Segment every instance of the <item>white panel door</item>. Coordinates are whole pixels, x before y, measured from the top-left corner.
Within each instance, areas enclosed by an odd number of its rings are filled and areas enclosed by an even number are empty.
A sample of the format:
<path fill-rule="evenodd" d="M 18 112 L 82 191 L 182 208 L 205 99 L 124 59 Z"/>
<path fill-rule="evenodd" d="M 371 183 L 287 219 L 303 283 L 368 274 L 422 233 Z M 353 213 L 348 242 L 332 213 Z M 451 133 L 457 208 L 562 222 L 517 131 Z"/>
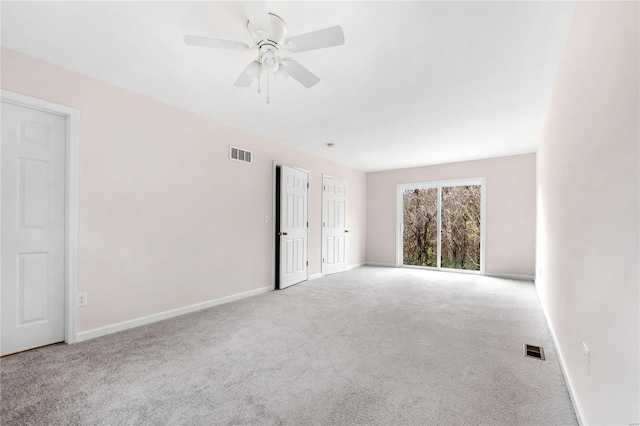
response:
<path fill-rule="evenodd" d="M 2 107 L 2 136 L 1 165 L 2 169 L 1 220 L 1 309 L 1 354 L 8 354 L 49 344 L 64 341 L 65 285 L 65 156 L 66 122 L 65 117 L 3 102 Z"/>
<path fill-rule="evenodd" d="M 281 166 L 280 211 L 280 277 L 279 288 L 282 289 L 307 279 L 307 247 L 308 215 L 307 208 L 308 174 L 299 170 L 285 166 Z"/>
<path fill-rule="evenodd" d="M 322 271 L 323 275 L 346 271 L 347 267 L 346 258 L 346 244 L 348 232 L 346 228 L 347 188 L 346 180 L 324 176 L 323 181 L 323 258 Z"/>

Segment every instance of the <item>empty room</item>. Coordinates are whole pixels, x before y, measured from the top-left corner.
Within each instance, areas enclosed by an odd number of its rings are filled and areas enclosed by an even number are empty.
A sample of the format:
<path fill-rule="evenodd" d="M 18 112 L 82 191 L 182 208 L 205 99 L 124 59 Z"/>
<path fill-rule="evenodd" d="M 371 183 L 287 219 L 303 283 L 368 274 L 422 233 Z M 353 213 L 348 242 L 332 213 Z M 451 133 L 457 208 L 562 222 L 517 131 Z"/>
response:
<path fill-rule="evenodd" d="M 640 1 L 5 1 L 0 2 L 1 197 L 0 212 L 0 424 L 5 425 L 640 425 Z"/>

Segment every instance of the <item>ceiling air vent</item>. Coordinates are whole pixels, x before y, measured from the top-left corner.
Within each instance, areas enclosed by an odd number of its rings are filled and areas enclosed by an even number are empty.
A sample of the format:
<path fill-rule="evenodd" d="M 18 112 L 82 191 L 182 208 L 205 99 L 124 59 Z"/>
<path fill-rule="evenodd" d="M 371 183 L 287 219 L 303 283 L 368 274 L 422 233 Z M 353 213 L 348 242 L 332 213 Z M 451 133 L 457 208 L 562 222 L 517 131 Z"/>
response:
<path fill-rule="evenodd" d="M 239 161 L 246 163 L 252 163 L 252 152 L 248 151 L 235 147 L 229 145 L 229 155 L 231 160 Z"/>

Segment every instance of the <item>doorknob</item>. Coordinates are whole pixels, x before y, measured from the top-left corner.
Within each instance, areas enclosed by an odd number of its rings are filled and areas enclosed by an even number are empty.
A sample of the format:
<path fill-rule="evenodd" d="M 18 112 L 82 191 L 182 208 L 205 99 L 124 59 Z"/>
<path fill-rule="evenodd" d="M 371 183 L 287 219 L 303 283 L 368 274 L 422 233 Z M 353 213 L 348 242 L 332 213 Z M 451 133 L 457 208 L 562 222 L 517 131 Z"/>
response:
<path fill-rule="evenodd" d="M 288 235 L 287 232 L 280 232 L 279 234 L 280 236 L 287 235 Z"/>
<path fill-rule="evenodd" d="M 346 230 L 343 232 L 347 233 L 350 231 Z"/>

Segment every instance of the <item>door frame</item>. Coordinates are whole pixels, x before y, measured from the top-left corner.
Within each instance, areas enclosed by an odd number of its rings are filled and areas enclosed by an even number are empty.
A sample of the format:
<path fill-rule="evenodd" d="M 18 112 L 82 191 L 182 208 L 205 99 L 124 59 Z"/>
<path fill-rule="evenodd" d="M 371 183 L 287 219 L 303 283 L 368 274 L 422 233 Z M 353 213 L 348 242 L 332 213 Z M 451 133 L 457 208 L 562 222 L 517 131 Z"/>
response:
<path fill-rule="evenodd" d="M 278 237 L 276 234 L 276 210 L 278 207 L 276 204 L 276 195 L 278 190 L 276 178 L 277 171 L 277 167 L 282 166 L 286 166 L 298 170 L 307 174 L 307 181 L 309 185 L 307 189 L 307 219 L 309 219 L 310 212 L 309 208 L 310 202 L 310 196 L 309 196 L 311 187 L 310 182 L 311 171 L 291 164 L 274 160 L 272 164 L 272 213 L 271 217 L 272 227 L 272 278 L 273 290 L 277 290 L 276 273 L 276 266 L 275 262 L 276 256 L 276 238 Z M 310 225 L 307 229 L 306 250 L 307 254 L 307 262 L 309 259 L 309 233 Z M 306 276 L 306 281 L 308 281 L 310 276 L 309 271 L 310 265 L 307 265 Z"/>
<path fill-rule="evenodd" d="M 65 117 L 66 124 L 65 190 L 65 308 L 64 332 L 65 338 L 65 343 L 71 344 L 77 342 L 77 318 L 78 260 L 79 217 L 78 210 L 79 158 L 79 127 L 80 113 L 78 109 L 2 89 L 0 93 L 0 101 Z"/>
<path fill-rule="evenodd" d="M 325 262 L 323 262 L 325 250 L 325 225 L 324 227 L 325 219 L 325 202 L 324 179 L 327 178 L 338 179 L 347 182 L 347 179 L 323 173 L 322 176 L 322 181 L 321 183 L 323 188 L 322 192 L 321 207 L 321 257 L 321 276 L 325 276 Z M 347 248 L 346 240 L 347 236 L 345 236 L 345 260 L 347 255 Z M 347 227 L 346 219 L 348 215 L 348 211 L 345 211 L 345 230 Z"/>
<path fill-rule="evenodd" d="M 487 189 L 485 176 L 470 178 L 432 181 L 413 183 L 396 184 L 396 267 L 400 267 L 418 269 L 424 269 L 438 271 L 482 275 L 486 274 L 485 266 L 486 262 L 486 224 L 487 220 L 486 211 L 486 191 Z M 480 270 L 476 271 L 460 269 L 444 268 L 440 267 L 440 259 L 438 262 L 438 267 L 403 265 L 403 192 L 407 189 L 414 189 L 439 188 L 445 186 L 463 186 L 466 185 L 481 185 L 481 227 L 480 250 Z M 438 251 L 441 252 L 441 200 L 439 195 L 438 202 Z M 440 188 L 437 193 L 440 195 Z"/>

